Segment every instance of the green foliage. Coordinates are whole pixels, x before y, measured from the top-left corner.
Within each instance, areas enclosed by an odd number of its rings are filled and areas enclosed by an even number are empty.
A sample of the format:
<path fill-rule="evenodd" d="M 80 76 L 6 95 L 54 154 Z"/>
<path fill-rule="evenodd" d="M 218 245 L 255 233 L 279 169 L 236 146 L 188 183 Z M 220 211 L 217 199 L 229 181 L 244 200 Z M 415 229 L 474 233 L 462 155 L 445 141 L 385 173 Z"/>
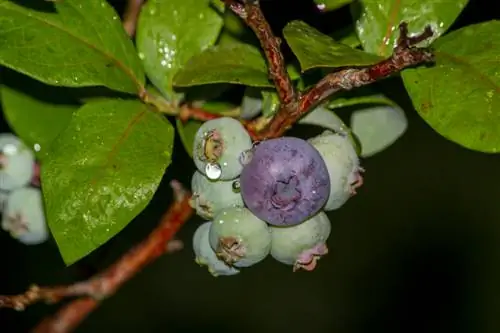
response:
<path fill-rule="evenodd" d="M 180 98 L 179 94 L 174 94 L 172 83 L 173 77 L 191 57 L 199 53 L 215 43 L 222 27 L 223 21 L 219 13 L 211 5 L 209 0 L 175 0 L 171 1 L 151 0 L 144 5 L 139 16 L 136 39 L 138 51 L 148 77 L 151 81 L 167 99 L 172 101 Z"/>
<path fill-rule="evenodd" d="M 18 137 L 19 137 L 30 147 L 37 145 L 35 152 L 37 158 L 43 161 L 48 155 L 49 150 L 53 140 L 68 126 L 73 114 L 79 107 L 72 98 L 69 98 L 67 93 L 63 94 L 61 89 L 46 85 L 39 82 L 20 75 L 7 75 L 4 71 L 0 91 L 0 97 L 4 114 L 7 121 Z"/>
<path fill-rule="evenodd" d="M 436 65 L 428 68 L 423 67 L 405 70 L 403 74 L 404 83 L 412 99 L 414 106 L 424 120 L 438 132 L 448 139 L 470 149 L 490 153 L 500 152 L 500 115 L 498 111 L 500 107 L 500 21 L 492 21 L 466 27 L 445 36 L 435 42 Z"/>
<path fill-rule="evenodd" d="M 174 86 L 184 87 L 214 83 L 229 83 L 260 87 L 274 87 L 268 78 L 267 66 L 264 57 L 256 47 L 247 44 L 239 43 L 227 44 L 212 47 L 197 55 L 192 57 L 184 67 L 178 72 L 174 78 Z"/>
<path fill-rule="evenodd" d="M 356 22 L 356 27 L 359 38 L 365 51 L 386 57 L 390 55 L 397 39 L 399 35 L 398 25 L 403 21 L 408 23 L 410 34 L 416 34 L 422 32 L 426 25 L 430 25 L 435 33 L 433 37 L 429 39 L 429 43 L 435 40 L 448 29 L 458 16 L 468 2 L 468 0 L 379 0 L 361 0 L 352 4 L 353 16 Z"/>
<path fill-rule="evenodd" d="M 378 62 L 383 59 L 378 56 L 358 50 L 337 42 L 330 37 L 322 33 L 301 21 L 292 21 L 285 27 L 283 32 L 286 40 L 299 60 L 302 71 L 320 67 L 327 68 L 333 68 L 351 66 L 361 66 L 373 64 Z"/>
<path fill-rule="evenodd" d="M 210 112 L 219 113 L 240 107 L 244 91 L 258 92 L 251 96 L 264 117 L 271 117 L 279 107 L 278 96 L 270 79 L 268 65 L 253 32 L 218 0 L 149 0 L 140 13 L 135 47 L 123 29 L 117 13 L 103 0 L 66 0 L 60 1 L 24 0 L 0 0 L 0 64 L 17 72 L 17 78 L 3 68 L 0 92 L 4 115 L 12 128 L 30 147 L 38 143 L 42 149 L 36 155 L 42 162 L 42 179 L 47 221 L 65 262 L 71 264 L 94 250 L 121 230 L 144 209 L 152 197 L 171 159 L 174 132 L 171 124 L 159 111 L 174 117 L 179 111 L 179 103 L 195 103 Z M 283 30 L 284 39 L 298 60 L 286 64 L 288 72 L 298 90 L 310 88 L 327 72 L 346 67 L 364 67 L 388 57 L 399 34 L 397 27 L 403 20 L 408 22 L 410 33 L 419 33 L 429 24 L 436 32 L 431 45 L 436 51 L 436 65 L 405 70 L 402 75 L 405 86 L 418 113 L 439 133 L 462 146 L 478 151 L 492 153 L 500 150 L 500 120 L 498 114 L 500 94 L 500 22 L 494 21 L 470 26 L 441 37 L 456 19 L 468 0 L 317 0 L 318 7 L 329 12 L 351 3 L 352 22 L 344 28 L 327 35 L 301 21 L 291 21 Z M 406 117 L 394 102 L 375 91 L 358 89 L 347 93 L 339 93 L 301 119 L 300 124 L 311 124 L 347 133 L 363 156 L 370 156 L 390 146 L 406 129 Z M 187 152 L 191 155 L 194 135 L 202 123 L 195 120 L 185 122 L 175 119 L 176 129 Z M 351 112 L 351 129 L 331 110 Z"/>
<path fill-rule="evenodd" d="M 47 84 L 70 87 L 105 86 L 121 92 L 136 93 L 144 85 L 145 79 L 143 70 L 132 43 L 121 26 L 119 17 L 109 4 L 101 0 L 68 0 L 53 2 L 40 2 L 39 6 L 46 5 L 42 10 L 33 10 L 8 0 L 0 0 L 0 64 L 30 76 Z"/>
<path fill-rule="evenodd" d="M 91 102 L 80 108 L 74 115 L 69 125 L 53 144 L 50 156 L 42 165 L 41 177 L 48 223 L 64 260 L 68 265 L 83 257 L 108 240 L 117 233 L 145 208 L 155 192 L 170 161 L 173 147 L 173 127 L 162 117 L 138 101 L 111 99 Z"/>

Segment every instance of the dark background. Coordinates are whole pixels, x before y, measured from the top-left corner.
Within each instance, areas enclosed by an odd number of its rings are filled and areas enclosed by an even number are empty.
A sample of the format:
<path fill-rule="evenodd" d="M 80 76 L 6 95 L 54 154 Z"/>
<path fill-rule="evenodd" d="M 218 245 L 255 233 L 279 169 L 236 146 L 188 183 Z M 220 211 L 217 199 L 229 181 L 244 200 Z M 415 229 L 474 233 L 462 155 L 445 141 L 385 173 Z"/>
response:
<path fill-rule="evenodd" d="M 500 156 L 472 152 L 442 138 L 421 120 L 412 107 L 397 78 L 376 85 L 399 102 L 407 111 L 410 123 L 407 133 L 391 148 L 362 162 L 366 171 L 364 188 L 341 209 L 329 214 L 334 226 L 329 241 L 330 254 L 321 260 L 317 271 L 293 273 L 290 267 L 279 264 L 270 258 L 236 276 L 214 278 L 203 268 L 194 263 L 190 239 L 201 220 L 193 219 L 181 230 L 179 237 L 186 241 L 186 248 L 178 254 L 164 256 L 146 268 L 109 299 L 82 324 L 76 332 L 205 332 L 209 331 L 250 333 L 265 332 L 386 332 L 500 332 L 500 214 L 497 208 L 500 196 Z M 107 266 L 134 244 L 138 243 L 155 225 L 170 201 L 169 179 L 176 178 L 188 185 L 194 168 L 179 142 L 173 161 L 165 176 L 164 183 L 148 208 L 116 237 L 77 264 L 65 269 L 53 240 L 42 245 L 29 247 L 19 244 L 4 232 L 0 232 L 0 294 L 21 293 L 29 284 L 54 285 L 84 279 Z M 309 2 L 269 0 L 263 3 L 264 11 L 278 32 L 290 19 L 303 19 L 325 31 L 349 21 L 349 10 L 342 10 L 334 16 L 318 18 Z M 0 310 L 0 332 L 26 332 L 45 316 L 55 312 L 58 306 L 38 304 L 20 313 L 10 310 Z M 489 0 L 472 1 L 452 28 L 500 17 Z M 298 129 L 291 134 L 308 135 L 308 129 Z M 6 124 L 0 119 L 1 132 L 9 131 Z M 118 9 L 122 1 L 114 1 Z"/>

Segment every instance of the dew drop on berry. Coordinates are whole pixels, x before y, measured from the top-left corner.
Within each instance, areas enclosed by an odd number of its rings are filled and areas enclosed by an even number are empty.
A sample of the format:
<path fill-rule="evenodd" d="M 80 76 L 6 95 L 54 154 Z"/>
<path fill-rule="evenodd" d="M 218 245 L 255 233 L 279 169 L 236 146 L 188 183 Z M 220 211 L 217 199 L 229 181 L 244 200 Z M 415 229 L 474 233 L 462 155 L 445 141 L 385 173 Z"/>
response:
<path fill-rule="evenodd" d="M 212 180 L 217 180 L 220 178 L 222 171 L 220 165 L 216 163 L 207 163 L 205 167 L 205 173 L 208 178 Z"/>

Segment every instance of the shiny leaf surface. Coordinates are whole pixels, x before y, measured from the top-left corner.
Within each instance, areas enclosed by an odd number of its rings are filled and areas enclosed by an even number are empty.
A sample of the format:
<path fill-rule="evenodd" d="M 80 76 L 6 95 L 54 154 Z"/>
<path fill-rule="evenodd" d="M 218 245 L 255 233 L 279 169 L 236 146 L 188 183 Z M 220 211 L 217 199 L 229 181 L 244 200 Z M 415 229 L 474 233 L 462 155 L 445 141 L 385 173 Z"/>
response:
<path fill-rule="evenodd" d="M 207 48 L 215 43 L 222 27 L 223 21 L 221 15 L 208 0 L 171 0 L 167 1 L 157 0 L 149 0 L 142 9 L 138 22 L 136 41 L 139 54 L 149 79 L 161 92 L 167 98 L 171 101 L 179 99 L 181 95 L 173 92 L 172 79 L 179 69 L 193 56 L 200 53 Z"/>
<path fill-rule="evenodd" d="M 122 229 L 146 207 L 156 190 L 171 159 L 174 131 L 169 122 L 140 102 L 133 100 L 108 99 L 91 102 L 78 109 L 68 127 L 54 142 L 48 159 L 43 163 L 41 177 L 48 223 L 65 263 L 69 265 L 82 258 L 107 241 Z"/>
<path fill-rule="evenodd" d="M 145 78 L 142 66 L 132 43 L 123 29 L 118 15 L 106 1 L 98 0 L 68 0 L 53 2 L 41 1 L 36 5 L 43 6 L 43 10 L 32 10 L 8 0 L 0 0 L 0 64 L 25 74 L 45 83 L 53 85 L 70 87 L 103 86 L 122 92 L 137 93 L 144 84 Z"/>
<path fill-rule="evenodd" d="M 402 74 L 405 86 L 417 111 L 432 128 L 448 139 L 470 149 L 490 153 L 496 153 L 500 151 L 500 69 L 500 21 L 492 21 L 464 27 L 441 38 L 434 43 L 436 59 L 436 65 L 428 68 L 422 67 L 405 70 Z"/>

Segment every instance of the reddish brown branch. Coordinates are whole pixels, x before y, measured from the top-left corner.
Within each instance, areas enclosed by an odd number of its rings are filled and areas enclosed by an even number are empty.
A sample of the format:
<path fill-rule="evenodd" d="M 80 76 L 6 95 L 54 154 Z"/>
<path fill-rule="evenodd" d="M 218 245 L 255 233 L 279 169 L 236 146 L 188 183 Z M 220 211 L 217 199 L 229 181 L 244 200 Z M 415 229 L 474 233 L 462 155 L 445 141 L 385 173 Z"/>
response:
<path fill-rule="evenodd" d="M 254 31 L 260 42 L 268 62 L 270 79 L 274 82 L 281 103 L 286 110 L 291 110 L 297 107 L 298 97 L 293 84 L 287 72 L 283 55 L 280 48 L 281 40 L 280 38 L 275 37 L 269 25 L 262 12 L 258 1 L 245 1 L 245 5 L 233 0 L 223 0 L 230 9 L 237 15 Z"/>
<path fill-rule="evenodd" d="M 6 307 L 21 310 L 35 302 L 42 301 L 53 303 L 67 297 L 82 296 L 88 296 L 83 299 L 76 300 L 64 307 L 53 317 L 45 320 L 33 331 L 39 333 L 58 333 L 69 332 L 97 306 L 99 301 L 111 295 L 126 281 L 132 277 L 145 266 L 162 254 L 179 248 L 178 241 L 171 242 L 175 234 L 180 228 L 192 215 L 193 211 L 189 204 L 190 193 L 177 181 L 172 181 L 171 185 L 174 191 L 174 201 L 162 218 L 158 227 L 143 241 L 128 252 L 109 268 L 91 279 L 68 286 L 48 287 L 41 287 L 33 286 L 25 294 L 9 296 L 0 296 L 0 307 Z"/>
<path fill-rule="evenodd" d="M 268 126 L 263 129 L 256 134 L 256 139 L 261 140 L 282 136 L 292 125 L 313 108 L 329 99 L 335 93 L 341 91 L 345 91 L 370 84 L 374 82 L 399 72 L 403 69 L 434 60 L 431 50 L 413 47 L 413 45 L 422 41 L 432 36 L 432 30 L 428 26 L 422 34 L 414 37 L 409 37 L 406 23 L 400 24 L 400 37 L 397 45 L 391 57 L 370 67 L 362 68 L 351 68 L 328 74 L 313 87 L 300 95 L 298 106 L 294 112 L 290 113 L 290 109 L 282 106 Z"/>
<path fill-rule="evenodd" d="M 138 18 L 142 5 L 145 0 L 127 0 L 127 6 L 124 13 L 123 18 L 123 26 L 125 30 L 130 37 L 133 37 L 135 34 Z"/>

